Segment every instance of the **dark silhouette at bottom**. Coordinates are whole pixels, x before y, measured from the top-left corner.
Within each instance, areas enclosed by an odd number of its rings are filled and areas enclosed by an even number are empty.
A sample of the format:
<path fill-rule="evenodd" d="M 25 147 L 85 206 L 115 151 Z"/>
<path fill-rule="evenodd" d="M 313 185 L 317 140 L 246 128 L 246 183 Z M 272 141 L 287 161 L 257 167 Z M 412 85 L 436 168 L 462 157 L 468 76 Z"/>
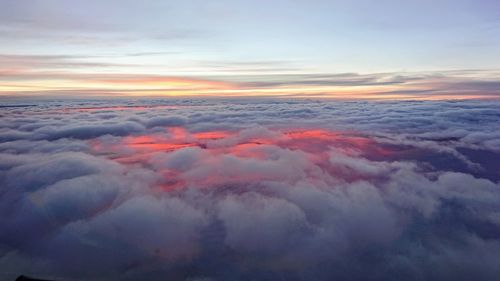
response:
<path fill-rule="evenodd" d="M 39 279 L 33 278 L 22 275 L 15 279 L 17 280 L 14 281 L 53 281 L 55 280 Z"/>

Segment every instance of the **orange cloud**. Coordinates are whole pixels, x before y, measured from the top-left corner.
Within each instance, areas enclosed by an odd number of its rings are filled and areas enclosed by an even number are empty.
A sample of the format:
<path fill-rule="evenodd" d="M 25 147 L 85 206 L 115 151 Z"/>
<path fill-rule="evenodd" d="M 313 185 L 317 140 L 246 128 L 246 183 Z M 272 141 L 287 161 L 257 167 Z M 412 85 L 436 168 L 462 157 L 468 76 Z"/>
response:
<path fill-rule="evenodd" d="M 320 98 L 351 99 L 446 99 L 491 98 L 500 97 L 500 83 L 483 73 L 474 75 L 466 73 L 447 76 L 415 74 L 403 76 L 392 73 L 370 74 L 329 74 L 265 75 L 239 75 L 188 77 L 135 73 L 126 74 L 113 72 L 101 73 L 93 72 L 79 72 L 78 69 L 65 71 L 49 71 L 23 66 L 19 68 L 0 69 L 0 95 L 52 95 L 63 96 L 68 95 L 133 96 L 188 96 L 261 97 Z"/>

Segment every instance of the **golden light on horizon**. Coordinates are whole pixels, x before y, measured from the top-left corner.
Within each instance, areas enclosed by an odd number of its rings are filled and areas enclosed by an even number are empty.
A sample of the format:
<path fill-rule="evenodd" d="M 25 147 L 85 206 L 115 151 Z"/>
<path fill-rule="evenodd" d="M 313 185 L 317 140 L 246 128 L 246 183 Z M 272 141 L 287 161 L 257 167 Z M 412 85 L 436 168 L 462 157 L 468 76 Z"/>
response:
<path fill-rule="evenodd" d="M 453 83 L 460 83 L 462 79 L 475 79 L 468 77 L 463 78 L 431 79 L 418 78 L 391 82 L 392 77 L 384 74 L 366 76 L 374 81 L 360 83 L 356 82 L 363 75 L 340 76 L 320 74 L 311 78 L 311 74 L 307 74 L 291 76 L 283 75 L 263 75 L 259 76 L 249 75 L 214 77 L 209 76 L 199 77 L 166 76 L 150 74 L 97 73 L 63 72 L 20 71 L 5 73 L 0 78 L 0 96 L 12 96 L 75 95 L 106 96 L 161 97 L 281 97 L 300 98 L 361 99 L 375 99 L 379 100 L 398 99 L 457 99 L 492 98 L 492 94 L 470 91 L 453 92 Z M 346 80 L 335 81 L 340 77 Z"/>

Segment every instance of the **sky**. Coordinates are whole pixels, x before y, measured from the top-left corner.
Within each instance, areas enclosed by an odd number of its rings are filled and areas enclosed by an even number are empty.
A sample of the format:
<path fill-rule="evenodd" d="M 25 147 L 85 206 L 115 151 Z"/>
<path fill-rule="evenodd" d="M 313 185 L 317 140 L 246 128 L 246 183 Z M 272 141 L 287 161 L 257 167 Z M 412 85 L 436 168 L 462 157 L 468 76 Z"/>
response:
<path fill-rule="evenodd" d="M 500 5 L 497 0 L 381 1 L 358 0 L 306 1 L 151 1 L 124 1 L 2 0 L 0 15 L 0 96 L 50 96 L 83 98 L 93 96 L 272 96 L 329 98 L 422 99 L 471 98 L 497 98 L 500 94 Z"/>

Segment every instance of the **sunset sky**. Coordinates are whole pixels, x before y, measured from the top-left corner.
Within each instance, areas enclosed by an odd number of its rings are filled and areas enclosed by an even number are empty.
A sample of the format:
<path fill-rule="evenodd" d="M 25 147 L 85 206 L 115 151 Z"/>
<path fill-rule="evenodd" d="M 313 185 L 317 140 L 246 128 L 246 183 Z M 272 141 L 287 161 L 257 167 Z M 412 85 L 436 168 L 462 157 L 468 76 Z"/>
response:
<path fill-rule="evenodd" d="M 0 96 L 55 96 L 84 98 L 91 96 L 271 96 L 336 98 L 429 99 L 485 97 L 495 98 L 500 96 L 500 4 L 497 0 L 443 0 L 401 1 L 391 0 L 371 1 L 367 0 L 297 1 L 138 1 L 126 0 L 120 1 L 2 0 L 0 12 Z"/>
<path fill-rule="evenodd" d="M 498 281 L 500 277 L 500 0 L 163 0 L 0 0 L 0 280 L 114 281 Z"/>

